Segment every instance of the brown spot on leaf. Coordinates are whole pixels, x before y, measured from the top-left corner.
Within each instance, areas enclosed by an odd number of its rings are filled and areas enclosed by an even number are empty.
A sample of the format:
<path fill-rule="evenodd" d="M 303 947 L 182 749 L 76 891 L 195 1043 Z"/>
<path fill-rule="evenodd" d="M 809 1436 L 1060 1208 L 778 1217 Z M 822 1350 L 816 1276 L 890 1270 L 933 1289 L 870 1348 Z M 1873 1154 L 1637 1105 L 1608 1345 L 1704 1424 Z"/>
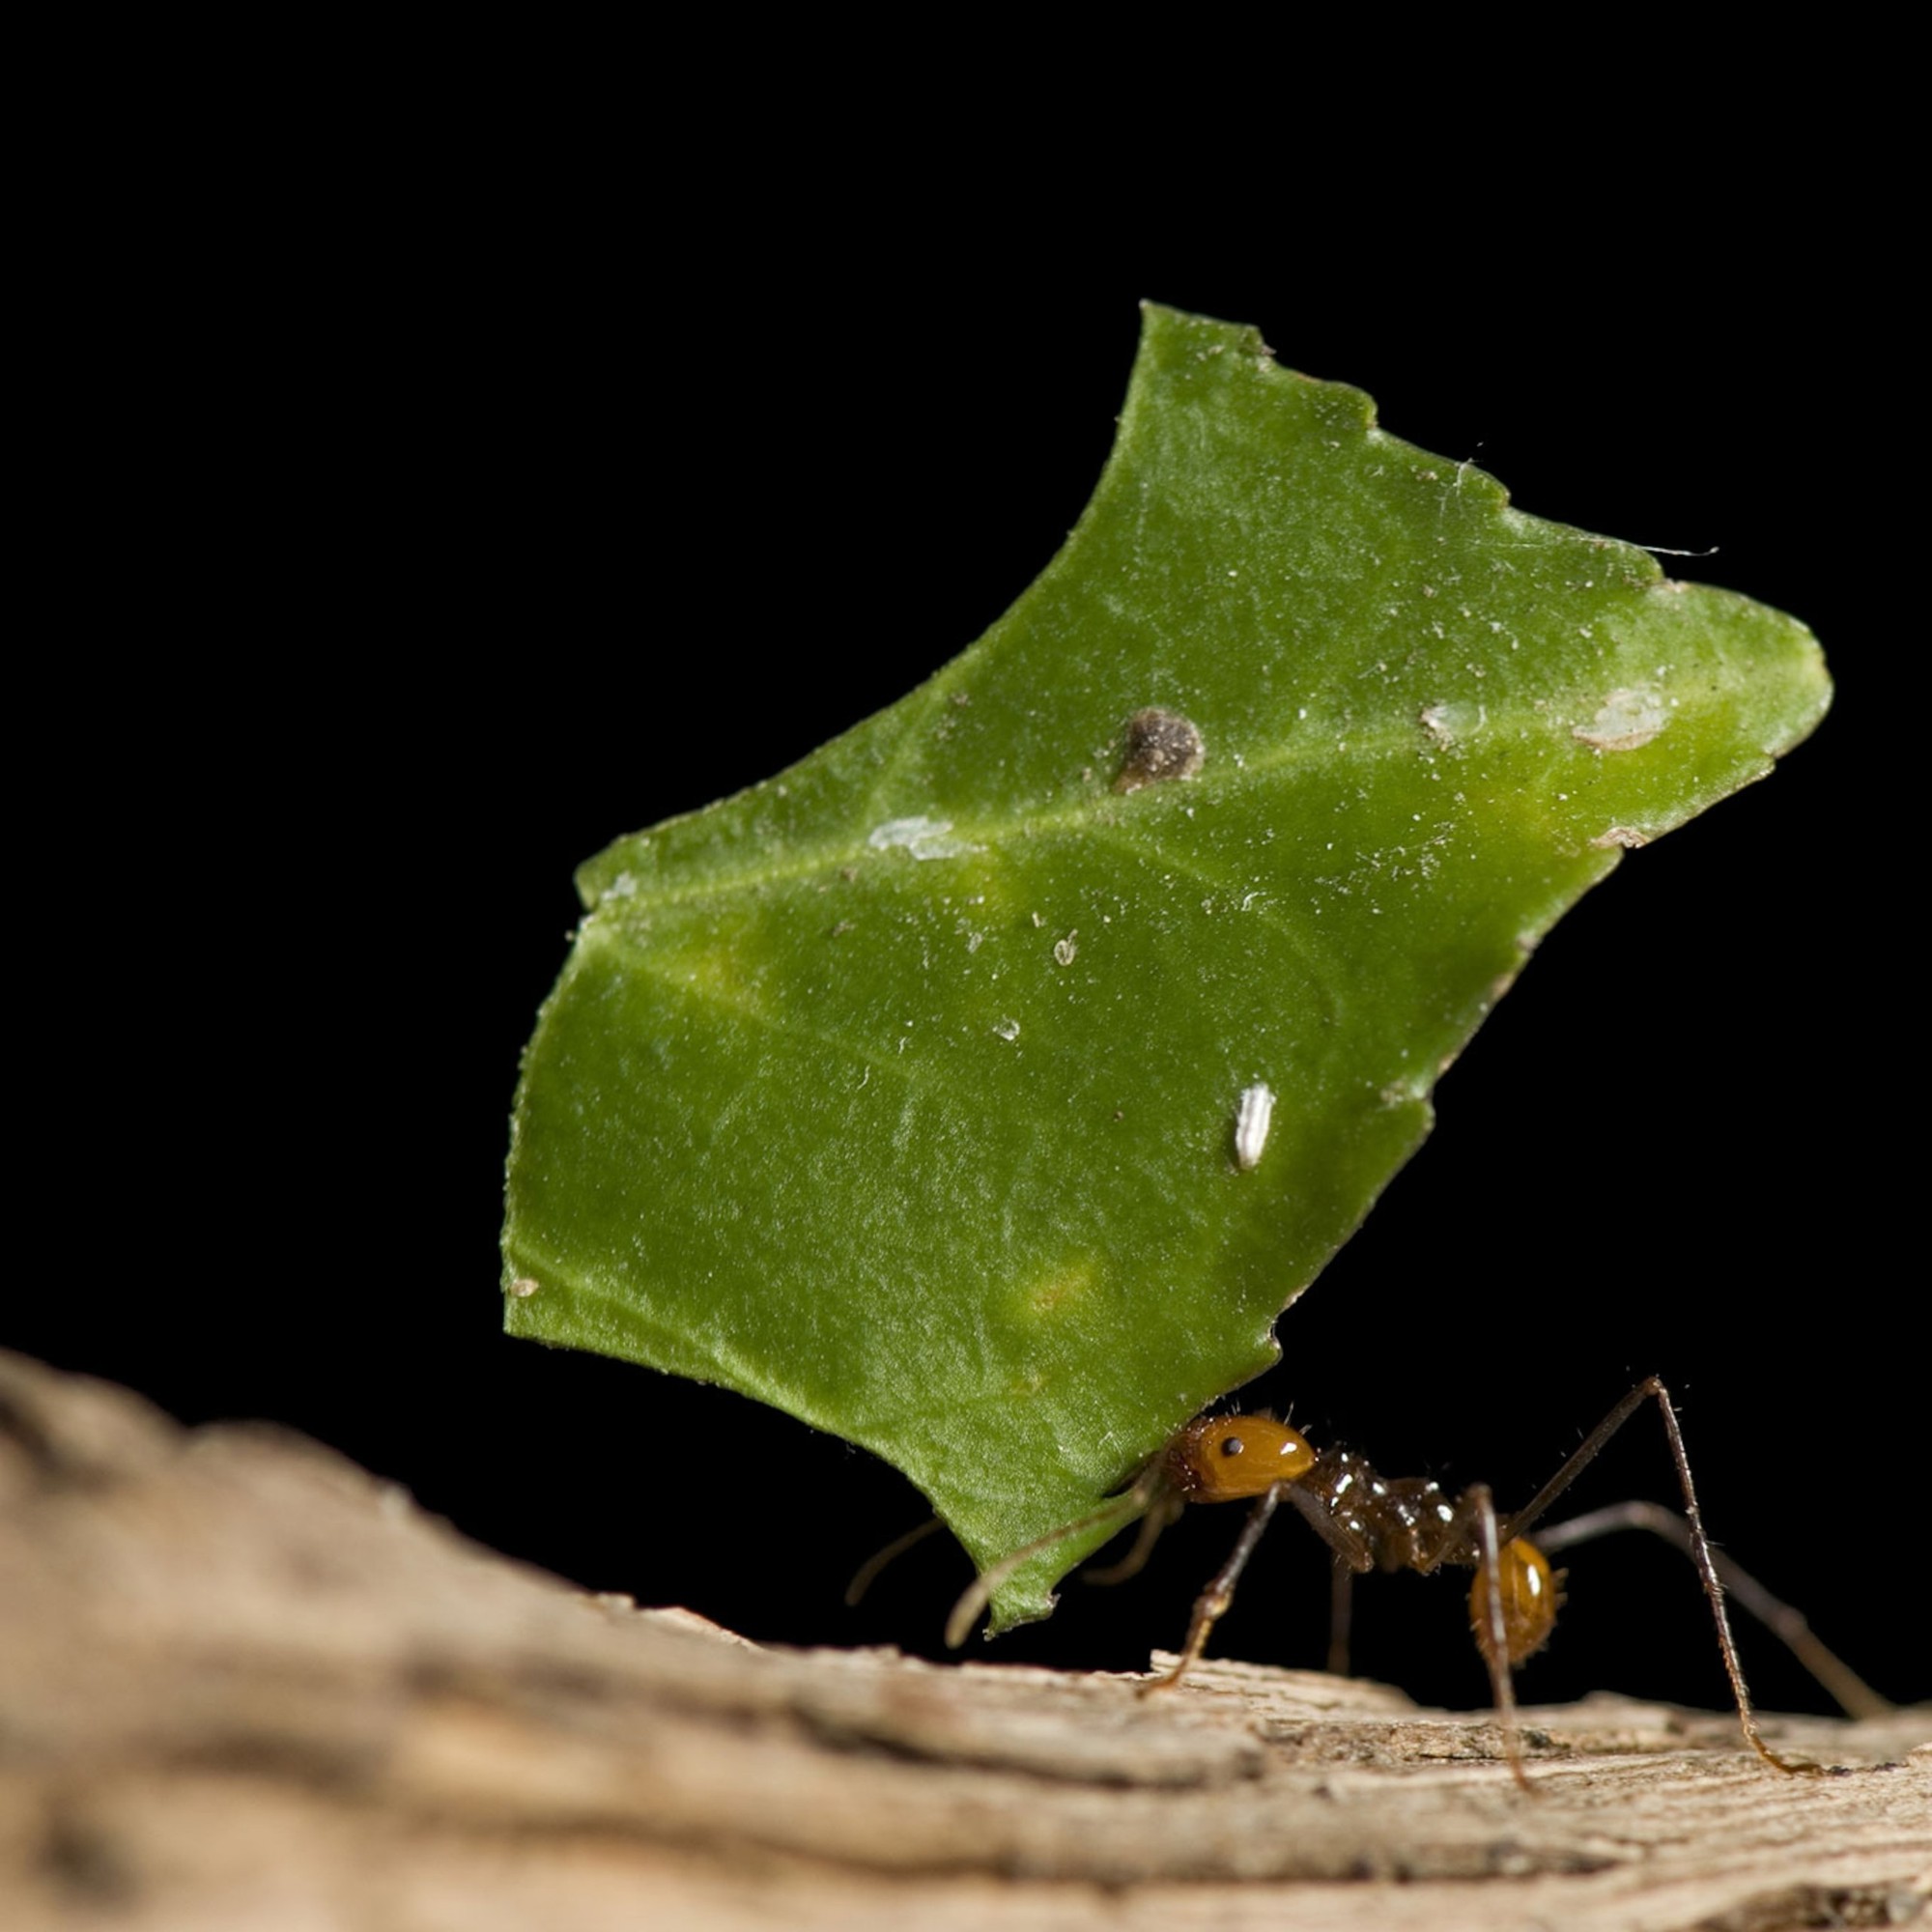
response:
<path fill-rule="evenodd" d="M 1126 793 L 1150 783 L 1191 778 L 1200 770 L 1205 756 L 1205 743 L 1197 726 L 1183 715 L 1158 707 L 1150 707 L 1134 714 L 1125 724 L 1126 747 L 1122 766 L 1113 785 L 1116 792 Z"/>

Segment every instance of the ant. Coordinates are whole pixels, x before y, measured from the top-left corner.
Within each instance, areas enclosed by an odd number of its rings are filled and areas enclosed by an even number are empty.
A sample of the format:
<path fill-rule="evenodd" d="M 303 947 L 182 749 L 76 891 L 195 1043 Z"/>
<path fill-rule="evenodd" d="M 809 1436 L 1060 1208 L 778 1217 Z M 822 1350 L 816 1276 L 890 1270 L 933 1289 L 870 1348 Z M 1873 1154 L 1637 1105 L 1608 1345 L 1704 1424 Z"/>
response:
<path fill-rule="evenodd" d="M 1786 1759 L 1765 1743 L 1753 1712 L 1726 1613 L 1724 1586 L 1785 1640 L 1850 1713 L 1868 1716 L 1890 1708 L 1815 1639 L 1803 1619 L 1712 1548 L 1704 1531 L 1674 1404 L 1662 1381 L 1652 1376 L 1621 1400 L 1525 1507 L 1499 1518 L 1488 1485 L 1472 1485 L 1452 1502 L 1433 1480 L 1381 1478 L 1358 1456 L 1342 1448 L 1318 1452 L 1298 1431 L 1263 1414 L 1201 1416 L 1186 1424 L 1127 1487 L 1095 1511 L 1036 1540 L 991 1566 L 960 1597 L 946 1627 L 947 1644 L 957 1649 L 997 1589 L 1031 1559 L 1078 1533 L 1141 1519 L 1140 1536 L 1124 1560 L 1089 1580 L 1120 1582 L 1142 1569 L 1159 1536 L 1191 1504 L 1251 1499 L 1253 1506 L 1234 1551 L 1195 1603 L 1185 1643 L 1173 1669 L 1137 1687 L 1142 1696 L 1173 1690 L 1199 1660 L 1260 1538 L 1284 1499 L 1297 1510 L 1328 1546 L 1337 1567 L 1336 1630 L 1329 1667 L 1346 1668 L 1346 1587 L 1352 1576 L 1375 1569 L 1431 1574 L 1449 1565 L 1476 1570 L 1468 1600 L 1473 1635 L 1488 1667 L 1508 1765 L 1525 1790 L 1512 1671 L 1548 1641 L 1560 1604 L 1562 1576 L 1544 1553 L 1623 1527 L 1648 1528 L 1684 1548 L 1695 1565 L 1714 1616 L 1721 1655 L 1746 1740 L 1763 1762 L 1784 1773 L 1816 1773 L 1824 1767 Z M 1540 1548 L 1525 1536 L 1631 1416 L 1651 1399 L 1659 1406 L 1681 1486 L 1685 1516 L 1641 1503 L 1611 1507 L 1544 1532 Z M 846 1601 L 855 1604 L 884 1564 L 939 1526 L 934 1520 L 889 1546 L 855 1577 Z"/>

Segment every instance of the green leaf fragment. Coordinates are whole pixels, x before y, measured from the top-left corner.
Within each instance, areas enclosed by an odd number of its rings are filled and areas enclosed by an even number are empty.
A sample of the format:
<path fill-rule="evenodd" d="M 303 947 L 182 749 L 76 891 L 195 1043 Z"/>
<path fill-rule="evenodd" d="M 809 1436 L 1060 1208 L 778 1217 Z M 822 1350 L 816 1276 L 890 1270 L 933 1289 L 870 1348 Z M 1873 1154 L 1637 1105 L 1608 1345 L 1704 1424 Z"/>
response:
<path fill-rule="evenodd" d="M 1822 717 L 1831 691 L 1815 642 L 1797 621 L 1724 592 L 1668 582 L 1644 552 L 1519 514 L 1493 479 L 1382 434 L 1364 394 L 1278 368 L 1253 330 L 1150 307 L 1115 452 L 1062 554 L 980 640 L 919 690 L 767 783 L 614 844 L 578 874 L 588 915 L 528 1050 L 514 1121 L 504 1243 L 509 1331 L 727 1385 L 870 1448 L 909 1475 L 981 1566 L 1095 1506 L 1204 1405 L 1272 1363 L 1274 1318 L 1316 1275 L 1430 1127 L 1429 1092 L 1552 922 L 1622 856 L 1761 774 Z M 1091 1536 L 1032 1561 L 997 1596 L 996 1628 L 1041 1614 Z"/>

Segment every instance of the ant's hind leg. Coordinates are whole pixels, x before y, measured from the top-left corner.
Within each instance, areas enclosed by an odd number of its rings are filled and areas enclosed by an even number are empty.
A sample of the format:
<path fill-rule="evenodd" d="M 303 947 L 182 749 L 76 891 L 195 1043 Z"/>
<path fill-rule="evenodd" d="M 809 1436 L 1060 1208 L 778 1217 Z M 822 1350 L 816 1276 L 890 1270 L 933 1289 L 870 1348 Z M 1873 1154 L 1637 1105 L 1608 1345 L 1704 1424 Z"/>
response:
<path fill-rule="evenodd" d="M 1258 1497 L 1232 1555 L 1196 1601 L 1185 1644 L 1175 1667 L 1167 1674 L 1141 1684 L 1137 1689 L 1140 1695 L 1174 1688 L 1199 1660 L 1214 1625 L 1228 1609 L 1237 1580 L 1281 1499 L 1284 1485 L 1274 1484 Z"/>
<path fill-rule="evenodd" d="M 1722 1660 L 1746 1739 L 1763 1761 L 1783 1772 L 1811 1774 L 1824 1772 L 1825 1766 L 1788 1760 L 1772 1749 L 1761 1734 L 1747 1690 L 1724 1604 L 1723 1587 L 1702 1521 L 1683 1438 L 1672 1398 L 1660 1378 L 1651 1376 L 1632 1390 L 1585 1439 L 1525 1509 L 1511 1517 L 1501 1529 L 1504 1542 L 1517 1537 L 1547 1511 L 1644 1401 L 1655 1399 L 1662 1416 L 1683 1496 L 1690 1551 L 1712 1609 Z"/>
<path fill-rule="evenodd" d="M 1885 1716 L 1898 1708 L 1875 1691 L 1814 1634 L 1803 1613 L 1776 1597 L 1720 1549 L 1713 1548 L 1709 1553 L 1729 1600 L 1740 1605 L 1784 1643 L 1818 1683 L 1853 1719 Z M 1595 1510 L 1539 1532 L 1538 1545 L 1548 1554 L 1626 1529 L 1646 1529 L 1694 1560 L 1695 1549 L 1690 1523 L 1682 1516 L 1651 1501 L 1634 1500 Z"/>

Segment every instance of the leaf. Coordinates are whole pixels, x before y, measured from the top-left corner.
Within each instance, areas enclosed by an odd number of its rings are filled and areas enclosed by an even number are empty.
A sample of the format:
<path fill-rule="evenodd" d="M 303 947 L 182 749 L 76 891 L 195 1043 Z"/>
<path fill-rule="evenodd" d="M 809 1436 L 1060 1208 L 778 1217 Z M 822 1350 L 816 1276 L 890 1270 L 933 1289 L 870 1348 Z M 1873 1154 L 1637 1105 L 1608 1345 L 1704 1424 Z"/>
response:
<path fill-rule="evenodd" d="M 528 1050 L 514 1118 L 505 1244 L 508 1329 L 727 1385 L 868 1447 L 907 1473 L 981 1566 L 1094 1506 L 1204 1405 L 1271 1364 L 1274 1318 L 1315 1276 L 1430 1126 L 1430 1090 L 1557 916 L 1634 847 L 1761 774 L 1822 717 L 1830 691 L 1816 644 L 1797 622 L 1725 592 L 1667 582 L 1645 553 L 1515 513 L 1494 480 L 1382 434 L 1364 394 L 1279 369 L 1252 330 L 1151 307 L 1114 454 L 1063 553 L 984 638 L 918 691 L 764 785 L 615 843 L 578 875 L 588 915 Z M 995 1601 L 998 1625 L 1040 1614 L 1092 1534 L 1030 1562 Z"/>

